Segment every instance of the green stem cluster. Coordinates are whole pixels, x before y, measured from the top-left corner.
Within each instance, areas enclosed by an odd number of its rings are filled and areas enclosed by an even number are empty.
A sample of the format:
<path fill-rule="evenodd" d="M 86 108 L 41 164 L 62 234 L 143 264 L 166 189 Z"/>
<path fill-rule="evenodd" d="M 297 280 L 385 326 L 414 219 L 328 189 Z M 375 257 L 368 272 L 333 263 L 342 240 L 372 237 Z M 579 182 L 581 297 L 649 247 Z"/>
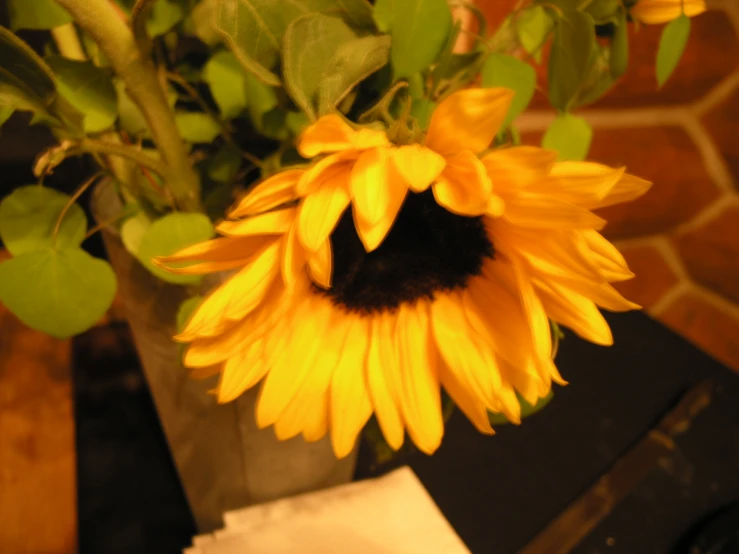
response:
<path fill-rule="evenodd" d="M 188 158 L 187 150 L 178 130 L 173 113 L 168 104 L 155 67 L 150 58 L 143 53 L 129 25 L 122 19 L 109 0 L 55 0 L 71 14 L 76 23 L 92 37 L 109 60 L 113 69 L 123 81 L 129 95 L 143 113 L 166 168 L 165 181 L 174 198 L 178 208 L 188 211 L 197 211 L 201 209 L 199 179 Z"/>

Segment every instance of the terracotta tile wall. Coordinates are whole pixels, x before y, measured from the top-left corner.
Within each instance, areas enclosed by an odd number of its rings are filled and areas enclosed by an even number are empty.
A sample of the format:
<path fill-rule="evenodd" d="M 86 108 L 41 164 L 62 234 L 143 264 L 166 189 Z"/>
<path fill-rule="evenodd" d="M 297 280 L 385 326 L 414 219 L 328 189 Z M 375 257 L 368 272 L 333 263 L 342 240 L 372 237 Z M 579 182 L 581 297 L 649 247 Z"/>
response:
<path fill-rule="evenodd" d="M 629 74 L 594 106 L 580 112 L 595 128 L 591 159 L 613 165 L 626 165 L 629 171 L 655 183 L 649 193 L 633 203 L 604 209 L 602 215 L 610 221 L 605 232 L 622 250 L 638 277 L 620 285 L 621 290 L 655 317 L 737 371 L 739 366 L 739 145 L 739 0 L 709 0 L 709 11 L 693 19 L 691 38 L 679 67 L 662 90 L 657 90 L 654 74 L 654 62 L 662 26 L 643 26 L 631 29 Z M 519 121 L 525 143 L 537 143 L 554 116 L 544 97 L 545 85 L 542 81 L 531 108 Z M 477 0 L 494 27 L 516 2 L 509 0 Z"/>

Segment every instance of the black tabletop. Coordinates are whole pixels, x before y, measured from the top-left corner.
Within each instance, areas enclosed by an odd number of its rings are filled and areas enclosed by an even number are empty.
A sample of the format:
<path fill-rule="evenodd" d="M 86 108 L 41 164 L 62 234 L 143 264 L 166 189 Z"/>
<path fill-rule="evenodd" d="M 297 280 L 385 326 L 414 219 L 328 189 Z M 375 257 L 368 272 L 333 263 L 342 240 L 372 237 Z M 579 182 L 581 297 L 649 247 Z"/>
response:
<path fill-rule="evenodd" d="M 441 449 L 431 458 L 414 451 L 396 462 L 410 465 L 473 553 L 515 554 L 588 487 L 659 420 L 691 385 L 710 377 L 715 385 L 712 403 L 676 441 L 678 447 L 671 459 L 657 467 L 572 551 L 577 554 L 687 554 L 699 524 L 707 517 L 739 500 L 739 377 L 642 313 L 609 315 L 616 343 L 610 349 L 591 345 L 568 333 L 560 348 L 557 363 L 569 386 L 557 389 L 549 406 L 517 426 L 500 426 L 494 438 L 478 434 L 459 412 L 451 417 Z M 189 544 L 194 529 L 146 389 L 135 385 L 143 382 L 124 327 L 119 329 L 115 354 L 119 374 L 108 372 L 104 380 L 90 368 L 97 366 L 94 334 L 111 331 L 93 330 L 75 343 L 76 413 L 77 419 L 80 553 L 176 553 Z M 370 477 L 392 469 L 393 464 L 376 468 L 367 449 L 361 450 L 357 478 Z"/>

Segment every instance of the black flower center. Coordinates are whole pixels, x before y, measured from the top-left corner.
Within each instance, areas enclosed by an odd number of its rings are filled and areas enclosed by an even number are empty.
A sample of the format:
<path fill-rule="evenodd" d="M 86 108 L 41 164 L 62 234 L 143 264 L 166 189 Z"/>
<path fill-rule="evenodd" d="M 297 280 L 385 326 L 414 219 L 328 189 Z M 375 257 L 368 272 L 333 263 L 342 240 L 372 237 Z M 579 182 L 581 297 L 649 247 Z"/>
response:
<path fill-rule="evenodd" d="M 435 292 L 465 287 L 469 278 L 480 273 L 484 259 L 493 257 L 494 249 L 488 238 L 481 218 L 460 216 L 450 213 L 435 202 L 432 191 L 419 194 L 409 193 L 392 228 L 380 247 L 370 253 L 366 252 L 357 234 L 350 208 L 345 212 L 331 237 L 334 261 L 332 288 L 322 292 L 330 297 L 334 304 L 350 311 L 365 313 L 394 310 L 402 302 L 412 303 L 421 298 L 433 298 Z"/>

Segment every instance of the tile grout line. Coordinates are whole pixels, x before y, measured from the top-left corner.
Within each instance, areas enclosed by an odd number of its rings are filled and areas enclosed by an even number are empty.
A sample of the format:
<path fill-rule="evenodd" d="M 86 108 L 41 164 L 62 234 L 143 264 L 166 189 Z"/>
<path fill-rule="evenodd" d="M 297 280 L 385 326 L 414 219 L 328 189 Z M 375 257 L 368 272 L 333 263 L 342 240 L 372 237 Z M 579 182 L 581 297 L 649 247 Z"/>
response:
<path fill-rule="evenodd" d="M 704 300 L 713 307 L 724 314 L 739 322 L 739 305 L 736 304 L 722 295 L 699 284 L 695 284 L 693 287 L 693 292 Z"/>
<path fill-rule="evenodd" d="M 739 207 L 739 194 L 733 193 L 728 193 L 721 196 L 704 208 L 688 221 L 675 227 L 669 233 L 675 235 L 682 235 L 708 224 L 722 215 L 725 210 L 730 207 L 735 206 Z"/>
<path fill-rule="evenodd" d="M 739 86 L 739 70 L 736 70 L 711 89 L 704 97 L 696 101 L 692 106 L 691 110 L 695 116 L 700 118 L 706 114 L 709 110 L 728 98 Z"/>
<path fill-rule="evenodd" d="M 602 129 L 667 126 L 681 126 L 690 115 L 688 107 L 681 106 L 668 108 L 662 107 L 634 108 L 625 110 L 612 109 L 586 110 L 577 113 L 597 129 Z M 519 131 L 524 132 L 541 131 L 546 130 L 557 115 L 549 110 L 535 110 L 522 114 L 517 120 L 516 125 Z"/>
<path fill-rule="evenodd" d="M 704 168 L 716 187 L 725 193 L 733 193 L 735 190 L 733 181 L 733 177 L 721 153 L 714 140 L 697 117 L 687 117 L 684 123 L 684 128 L 697 148 L 701 157 Z"/>
<path fill-rule="evenodd" d="M 692 283 L 680 280 L 668 290 L 664 292 L 660 298 L 654 303 L 650 307 L 646 308 L 646 312 L 659 321 L 664 314 L 679 298 L 693 290 L 693 285 Z"/>

